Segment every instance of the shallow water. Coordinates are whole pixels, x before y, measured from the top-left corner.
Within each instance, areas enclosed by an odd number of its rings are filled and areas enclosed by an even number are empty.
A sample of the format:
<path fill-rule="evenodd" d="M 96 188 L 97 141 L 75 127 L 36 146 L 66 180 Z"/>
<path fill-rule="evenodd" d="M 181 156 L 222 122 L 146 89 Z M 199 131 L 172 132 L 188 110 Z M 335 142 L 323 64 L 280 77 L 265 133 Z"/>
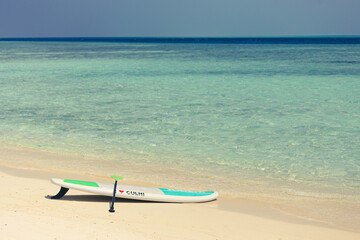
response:
<path fill-rule="evenodd" d="M 164 183 L 180 182 L 186 186 L 196 186 L 195 181 L 228 193 L 259 192 L 273 194 L 275 190 L 291 195 L 360 200 L 360 45 L 280 44 L 181 44 L 77 42 L 0 42 L 0 138 L 2 142 L 51 151 L 80 154 L 86 157 L 80 163 L 39 163 L 56 167 L 72 168 L 76 165 L 89 172 L 108 175 L 114 169 L 140 179 Z"/>

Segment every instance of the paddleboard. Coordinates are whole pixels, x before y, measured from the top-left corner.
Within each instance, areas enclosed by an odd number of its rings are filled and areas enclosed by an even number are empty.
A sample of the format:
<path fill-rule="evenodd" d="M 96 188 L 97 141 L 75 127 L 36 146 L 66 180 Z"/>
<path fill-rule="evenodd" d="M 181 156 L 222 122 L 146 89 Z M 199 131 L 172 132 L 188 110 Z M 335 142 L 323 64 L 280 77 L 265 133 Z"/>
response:
<path fill-rule="evenodd" d="M 170 189 L 164 188 L 144 187 L 140 186 L 120 185 L 118 183 L 116 191 L 116 197 L 128 199 L 131 199 L 147 201 L 168 202 L 204 202 L 211 201 L 217 199 L 218 195 L 217 191 L 187 191 Z M 69 189 L 74 189 L 82 191 L 87 192 L 109 196 L 113 196 L 114 184 L 88 181 L 84 181 L 67 179 L 62 179 L 52 178 L 51 182 L 62 187 L 60 191 L 56 196 L 50 198 L 56 199 L 60 198 L 66 194 Z"/>

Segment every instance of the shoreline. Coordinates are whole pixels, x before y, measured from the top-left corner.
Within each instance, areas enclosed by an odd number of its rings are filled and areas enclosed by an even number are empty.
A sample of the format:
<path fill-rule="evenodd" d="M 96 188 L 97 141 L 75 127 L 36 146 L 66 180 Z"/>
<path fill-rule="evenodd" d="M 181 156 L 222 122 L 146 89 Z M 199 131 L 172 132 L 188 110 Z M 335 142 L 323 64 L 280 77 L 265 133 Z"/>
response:
<path fill-rule="evenodd" d="M 87 155 L 87 153 L 75 152 L 54 148 L 45 148 L 34 145 L 24 145 L 17 143 L 7 143 L 0 140 L 0 151 L 12 158 L 8 161 L 0 158 L 0 163 L 7 164 L 12 167 L 21 168 L 25 167 L 52 170 L 60 170 L 68 172 L 81 173 L 86 173 L 86 175 L 107 177 L 110 174 L 119 174 L 124 176 L 128 179 L 136 179 L 140 183 L 149 183 L 170 188 L 184 188 L 184 190 L 215 190 L 233 198 L 243 197 L 260 200 L 276 198 L 287 200 L 297 198 L 346 202 L 359 203 L 360 199 L 360 191 L 354 187 L 352 188 L 342 188 L 343 184 L 328 182 L 319 185 L 319 181 L 312 185 L 308 182 L 294 181 L 290 181 L 286 179 L 276 178 L 250 170 L 240 170 L 240 172 L 223 172 L 214 166 L 202 167 L 198 169 L 194 170 L 188 166 L 184 166 L 176 162 L 172 164 L 165 164 L 161 162 L 151 161 L 139 161 L 136 159 L 128 159 L 124 156 L 117 158 L 110 158 Z M 27 158 L 27 161 L 23 161 L 22 157 Z M 30 166 L 27 162 L 31 162 Z"/>
<path fill-rule="evenodd" d="M 292 200 L 289 204 L 288 199 L 274 199 L 250 198 L 247 196 L 236 197 L 224 194 L 220 194 L 219 200 L 212 202 L 203 204 L 199 204 L 199 207 L 211 208 L 215 211 L 226 212 L 233 214 L 247 215 L 263 219 L 298 225 L 306 225 L 323 228 L 327 228 L 345 232 L 349 231 L 355 234 L 360 234 L 357 220 L 360 216 L 356 213 L 360 207 L 358 204 L 356 210 L 353 205 L 346 205 L 345 203 L 339 207 L 336 202 L 305 199 Z M 107 182 L 113 182 L 110 178 L 94 174 L 84 171 L 68 171 L 63 169 L 58 170 L 42 168 L 36 165 L 28 164 L 32 159 L 39 158 L 62 158 L 66 157 L 68 161 L 75 161 L 79 156 L 71 155 L 62 155 L 34 150 L 15 148 L 10 149 L 2 146 L 0 149 L 1 156 L 0 161 L 0 172 L 22 181 L 25 179 L 30 182 L 35 181 L 41 181 L 44 186 L 49 189 L 56 189 L 47 192 L 48 195 L 55 194 L 58 189 L 48 181 L 53 177 L 66 178 L 73 178 L 81 180 L 89 180 Z M 152 186 L 160 186 L 153 183 L 144 181 L 135 181 L 134 178 L 125 178 L 122 184 Z M 333 220 L 309 214 L 312 210 L 316 209 L 318 213 L 320 208 L 321 211 L 328 211 L 327 215 L 333 215 Z M 341 217 L 334 215 L 338 210 L 344 210 L 343 214 L 352 212 L 353 216 L 345 221 L 341 221 Z M 14 160 L 16 162 L 21 160 L 26 163 L 22 166 L 9 163 Z M 86 198 L 86 194 L 79 192 L 78 198 L 82 195 Z M 349 220 L 352 220 L 353 224 L 349 224 Z M 170 186 L 163 185 L 165 188 Z"/>

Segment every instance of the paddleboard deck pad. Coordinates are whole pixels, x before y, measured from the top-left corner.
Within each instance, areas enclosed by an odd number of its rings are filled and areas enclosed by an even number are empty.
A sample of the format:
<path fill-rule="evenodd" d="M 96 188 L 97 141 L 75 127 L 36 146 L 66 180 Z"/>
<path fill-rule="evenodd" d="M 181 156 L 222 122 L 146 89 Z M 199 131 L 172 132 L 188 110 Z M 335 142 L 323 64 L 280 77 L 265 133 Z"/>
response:
<path fill-rule="evenodd" d="M 147 201 L 168 202 L 205 202 L 214 200 L 218 198 L 218 193 L 214 191 L 188 191 L 168 189 L 164 188 L 144 187 L 140 186 L 120 185 L 118 183 L 116 190 L 116 197 L 128 199 L 131 199 Z M 69 189 L 74 189 L 82 191 L 87 192 L 109 196 L 113 196 L 114 184 L 86 181 L 75 180 L 65 179 L 60 179 L 52 178 L 51 181 L 55 184 L 61 186 L 59 193 L 51 198 L 54 199 L 58 199 L 62 197 L 66 194 Z"/>

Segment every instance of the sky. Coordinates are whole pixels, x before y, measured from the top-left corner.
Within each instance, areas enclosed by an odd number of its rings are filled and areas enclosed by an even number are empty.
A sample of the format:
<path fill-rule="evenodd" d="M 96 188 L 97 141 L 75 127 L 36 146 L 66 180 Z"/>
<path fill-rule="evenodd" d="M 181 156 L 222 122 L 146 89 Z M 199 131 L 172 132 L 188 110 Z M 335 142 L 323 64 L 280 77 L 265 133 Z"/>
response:
<path fill-rule="evenodd" d="M 349 35 L 360 35 L 360 0 L 176 0 L 38 0 L 0 0 L 0 38 L 13 37 L 234 37 L 257 36 Z"/>

